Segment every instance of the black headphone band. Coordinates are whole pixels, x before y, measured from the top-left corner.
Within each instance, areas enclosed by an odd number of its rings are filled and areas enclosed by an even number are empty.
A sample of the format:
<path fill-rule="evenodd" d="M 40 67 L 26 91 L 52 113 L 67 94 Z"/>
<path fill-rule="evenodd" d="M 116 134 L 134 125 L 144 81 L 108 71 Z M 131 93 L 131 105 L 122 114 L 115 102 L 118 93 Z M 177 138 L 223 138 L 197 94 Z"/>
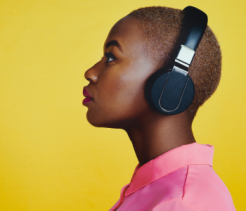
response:
<path fill-rule="evenodd" d="M 186 36 L 182 39 L 185 40 L 181 43 L 181 47 L 179 52 L 175 60 L 176 66 L 181 66 L 182 64 L 181 68 L 186 70 L 188 71 L 188 68 L 190 65 L 194 56 L 196 50 L 201 40 L 206 28 L 208 19 L 206 14 L 200 10 L 194 7 L 190 6 L 188 6 L 183 10 L 185 14 L 184 13 L 185 17 L 184 17 L 186 24 L 185 28 L 186 32 Z"/>
<path fill-rule="evenodd" d="M 190 31 L 190 32 L 187 37 L 185 42 L 184 43 L 185 46 L 195 51 L 198 46 L 205 31 L 207 24 L 208 19 L 206 14 L 202 11 L 194 7 L 190 6 L 187 6 L 183 11 L 185 12 L 185 16 L 188 20 Z"/>

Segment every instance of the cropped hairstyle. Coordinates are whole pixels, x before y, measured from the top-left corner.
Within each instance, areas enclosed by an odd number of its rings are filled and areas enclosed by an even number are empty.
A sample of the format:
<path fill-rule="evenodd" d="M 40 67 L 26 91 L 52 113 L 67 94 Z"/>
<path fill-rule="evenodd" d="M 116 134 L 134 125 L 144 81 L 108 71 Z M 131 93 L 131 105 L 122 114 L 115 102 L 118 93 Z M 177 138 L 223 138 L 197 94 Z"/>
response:
<path fill-rule="evenodd" d="M 127 16 L 133 17 L 140 21 L 146 41 L 146 47 L 149 55 L 156 64 L 156 67 L 159 68 L 163 66 L 171 60 L 172 58 L 171 54 L 173 49 L 178 48 L 176 41 L 180 33 L 182 22 L 184 15 L 182 10 L 165 7 L 148 7 L 135 10 Z M 195 116 L 198 109 L 215 91 L 219 83 L 221 75 L 221 52 L 219 44 L 214 34 L 208 25 L 197 49 L 192 63 L 188 72 L 194 82 L 195 88 L 195 95 L 192 103 L 187 110 L 189 116 L 193 119 Z"/>

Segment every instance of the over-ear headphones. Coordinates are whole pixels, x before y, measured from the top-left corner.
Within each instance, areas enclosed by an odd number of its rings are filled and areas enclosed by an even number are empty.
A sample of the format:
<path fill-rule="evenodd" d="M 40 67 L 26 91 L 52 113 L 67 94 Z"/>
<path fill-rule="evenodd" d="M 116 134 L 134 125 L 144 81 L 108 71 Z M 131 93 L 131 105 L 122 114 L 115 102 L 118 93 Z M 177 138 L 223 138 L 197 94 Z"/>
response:
<path fill-rule="evenodd" d="M 177 55 L 170 65 L 165 66 L 157 71 L 149 77 L 146 83 L 145 88 L 145 95 L 146 99 L 152 108 L 157 111 L 163 114 L 174 115 L 182 112 L 188 108 L 192 102 L 194 97 L 195 91 L 194 83 L 188 73 L 188 69 L 193 59 L 196 50 L 201 40 L 206 28 L 207 24 L 207 15 L 200 10 L 194 7 L 189 6 L 184 9 L 184 18 L 180 35 L 178 39 L 181 46 Z"/>

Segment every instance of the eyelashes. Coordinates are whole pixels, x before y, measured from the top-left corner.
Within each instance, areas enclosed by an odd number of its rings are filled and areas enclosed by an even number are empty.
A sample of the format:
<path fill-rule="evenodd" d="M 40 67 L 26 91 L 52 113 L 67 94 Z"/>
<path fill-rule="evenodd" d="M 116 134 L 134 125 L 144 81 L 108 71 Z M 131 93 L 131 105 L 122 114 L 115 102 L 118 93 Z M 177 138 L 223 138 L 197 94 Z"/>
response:
<path fill-rule="evenodd" d="M 105 63 L 108 63 L 116 60 L 116 57 L 111 53 L 105 53 L 105 58 L 106 56 L 107 60 Z"/>

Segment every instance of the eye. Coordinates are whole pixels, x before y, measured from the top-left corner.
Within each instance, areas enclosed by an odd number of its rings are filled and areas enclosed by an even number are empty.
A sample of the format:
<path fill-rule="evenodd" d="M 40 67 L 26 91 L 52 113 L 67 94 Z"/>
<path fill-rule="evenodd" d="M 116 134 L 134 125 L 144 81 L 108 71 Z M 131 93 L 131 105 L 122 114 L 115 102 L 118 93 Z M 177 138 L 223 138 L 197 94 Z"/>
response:
<path fill-rule="evenodd" d="M 117 59 L 116 58 L 112 53 L 105 53 L 105 55 L 107 59 L 108 60 L 104 63 L 108 63 Z"/>

